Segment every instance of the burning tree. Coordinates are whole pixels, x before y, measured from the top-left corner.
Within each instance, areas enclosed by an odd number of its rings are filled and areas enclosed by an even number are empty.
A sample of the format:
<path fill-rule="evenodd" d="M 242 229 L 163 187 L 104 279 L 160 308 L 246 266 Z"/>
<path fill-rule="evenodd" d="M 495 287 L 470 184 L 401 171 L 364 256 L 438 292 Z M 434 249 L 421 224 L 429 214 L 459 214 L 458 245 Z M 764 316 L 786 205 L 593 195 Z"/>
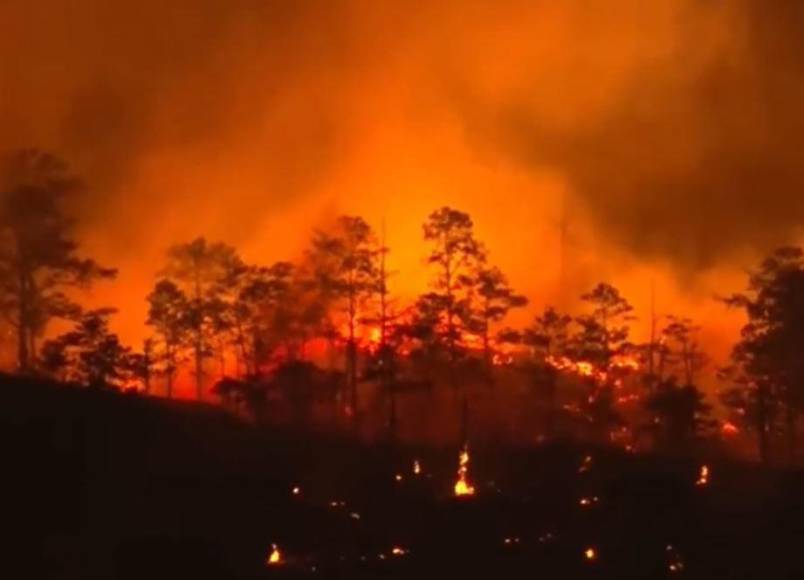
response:
<path fill-rule="evenodd" d="M 37 351 L 36 339 L 43 335 L 50 320 L 54 318 L 76 319 L 80 314 L 81 308 L 67 293 L 74 287 L 85 287 L 95 280 L 114 277 L 116 270 L 99 266 L 95 261 L 79 256 L 79 245 L 74 236 L 75 222 L 64 211 L 65 200 L 79 188 L 79 181 L 71 175 L 65 163 L 54 156 L 37 150 L 23 150 L 6 159 L 0 175 L 0 277 L 0 311 L 15 330 L 17 339 L 17 364 L 21 373 L 30 371 Z"/>

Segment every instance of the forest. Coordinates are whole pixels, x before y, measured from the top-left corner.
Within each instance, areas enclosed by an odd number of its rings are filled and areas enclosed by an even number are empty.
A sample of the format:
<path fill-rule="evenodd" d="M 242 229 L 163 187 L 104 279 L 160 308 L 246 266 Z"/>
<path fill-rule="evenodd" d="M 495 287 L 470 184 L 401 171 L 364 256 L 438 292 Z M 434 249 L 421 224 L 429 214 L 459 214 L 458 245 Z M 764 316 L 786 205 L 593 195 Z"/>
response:
<path fill-rule="evenodd" d="M 460 445 L 471 440 L 501 441 L 526 445 L 565 438 L 618 447 L 630 452 L 653 450 L 684 454 L 693 449 L 734 450 L 733 440 L 751 441 L 752 455 L 764 463 L 797 464 L 800 458 L 798 435 L 804 403 L 804 252 L 798 247 L 781 247 L 750 271 L 743 292 L 717 297 L 717 307 L 742 310 L 746 320 L 726 366 L 713 369 L 695 322 L 683 314 L 637 313 L 619 289 L 603 280 L 581 296 L 582 310 L 573 313 L 534 303 L 514 289 L 474 230 L 473 217 L 454 207 L 435 208 L 423 221 L 421 232 L 428 249 L 422 263 L 429 280 L 429 290 L 410 301 L 392 293 L 395 272 L 386 265 L 394 250 L 385 244 L 384 224 L 371 224 L 358 215 L 343 215 L 311 231 L 307 250 L 294 260 L 265 264 L 244 262 L 235 247 L 199 236 L 168 247 L 147 300 L 149 337 L 140 345 L 126 345 L 111 329 L 115 307 L 84 308 L 81 294 L 96 281 L 115 278 L 116 269 L 84 255 L 70 207 L 83 184 L 65 161 L 45 151 L 21 150 L 5 158 L 0 181 L 0 305 L 7 344 L 16 354 L 16 374 L 51 378 L 82 388 L 119 390 L 138 396 L 172 397 L 179 381 L 193 385 L 198 400 L 216 403 L 247 422 L 343 433 L 373 441 L 451 442 Z M 529 306 L 538 313 L 526 327 L 513 327 L 507 322 L 510 312 Z M 632 326 L 637 317 L 650 325 L 648 342 L 632 341 Z M 718 393 L 703 392 L 700 379 L 705 372 L 718 374 Z M 61 334 L 50 330 L 57 319 L 71 326 Z"/>

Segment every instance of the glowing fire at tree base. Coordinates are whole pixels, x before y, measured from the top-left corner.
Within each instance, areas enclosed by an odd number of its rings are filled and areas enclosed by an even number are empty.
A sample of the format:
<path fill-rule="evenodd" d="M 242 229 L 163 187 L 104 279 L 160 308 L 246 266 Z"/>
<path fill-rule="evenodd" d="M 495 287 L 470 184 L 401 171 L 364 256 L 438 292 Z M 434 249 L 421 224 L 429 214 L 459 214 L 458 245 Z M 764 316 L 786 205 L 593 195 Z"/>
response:
<path fill-rule="evenodd" d="M 457 474 L 458 478 L 454 486 L 454 493 L 456 497 L 471 496 L 475 494 L 475 489 L 468 480 L 468 468 L 470 460 L 468 449 L 468 444 L 461 451 L 459 455 L 459 466 Z"/>

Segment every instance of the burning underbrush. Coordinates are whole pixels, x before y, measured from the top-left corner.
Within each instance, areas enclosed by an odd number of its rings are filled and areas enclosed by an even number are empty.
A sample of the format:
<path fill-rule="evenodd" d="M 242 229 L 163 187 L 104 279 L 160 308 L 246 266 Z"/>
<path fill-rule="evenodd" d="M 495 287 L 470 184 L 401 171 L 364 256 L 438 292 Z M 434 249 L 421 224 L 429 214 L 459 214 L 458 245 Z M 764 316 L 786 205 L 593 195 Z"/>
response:
<path fill-rule="evenodd" d="M 27 560 L 33 576 L 81 577 L 296 578 L 428 578 L 433 576 L 515 578 L 641 578 L 802 577 L 796 547 L 804 516 L 800 476 L 768 473 L 721 461 L 641 456 L 606 447 L 550 443 L 534 447 L 502 447 L 474 439 L 459 447 L 365 446 L 343 439 L 247 429 L 202 408 L 167 407 L 141 399 L 83 394 L 56 399 L 58 414 L 41 406 L 46 397 L 37 395 L 37 408 L 15 410 L 12 438 L 31 460 L 11 468 L 27 482 L 12 495 L 21 508 L 20 535 L 35 539 L 36 553 Z"/>

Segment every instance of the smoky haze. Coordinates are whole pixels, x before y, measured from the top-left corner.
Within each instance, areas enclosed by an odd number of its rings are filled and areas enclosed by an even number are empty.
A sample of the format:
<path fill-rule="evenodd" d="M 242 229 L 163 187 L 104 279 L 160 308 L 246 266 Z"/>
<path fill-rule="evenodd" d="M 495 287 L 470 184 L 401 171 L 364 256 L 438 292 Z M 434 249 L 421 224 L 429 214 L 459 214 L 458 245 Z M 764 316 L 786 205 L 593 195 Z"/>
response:
<path fill-rule="evenodd" d="M 63 155 L 88 184 L 77 207 L 91 251 L 121 269 L 120 291 L 141 304 L 167 245 L 202 234 L 238 245 L 249 259 L 273 260 L 298 254 L 314 223 L 338 212 L 363 213 L 373 222 L 387 216 L 396 271 L 422 268 L 421 223 L 427 212 L 447 202 L 479 216 L 479 232 L 515 284 L 530 292 L 555 282 L 557 224 L 563 207 L 573 211 L 574 228 L 595 243 L 577 254 L 601 254 L 610 247 L 638 262 L 667 264 L 676 273 L 694 274 L 792 238 L 804 216 L 801 188 L 802 94 L 804 8 L 798 2 L 658 0 L 501 1 L 484 3 L 461 0 L 434 2 L 208 0 L 136 1 L 7 0 L 0 7 L 0 149 L 39 145 Z M 546 249 L 538 269 L 509 247 Z M 144 307 L 128 315 L 140 325 Z"/>

